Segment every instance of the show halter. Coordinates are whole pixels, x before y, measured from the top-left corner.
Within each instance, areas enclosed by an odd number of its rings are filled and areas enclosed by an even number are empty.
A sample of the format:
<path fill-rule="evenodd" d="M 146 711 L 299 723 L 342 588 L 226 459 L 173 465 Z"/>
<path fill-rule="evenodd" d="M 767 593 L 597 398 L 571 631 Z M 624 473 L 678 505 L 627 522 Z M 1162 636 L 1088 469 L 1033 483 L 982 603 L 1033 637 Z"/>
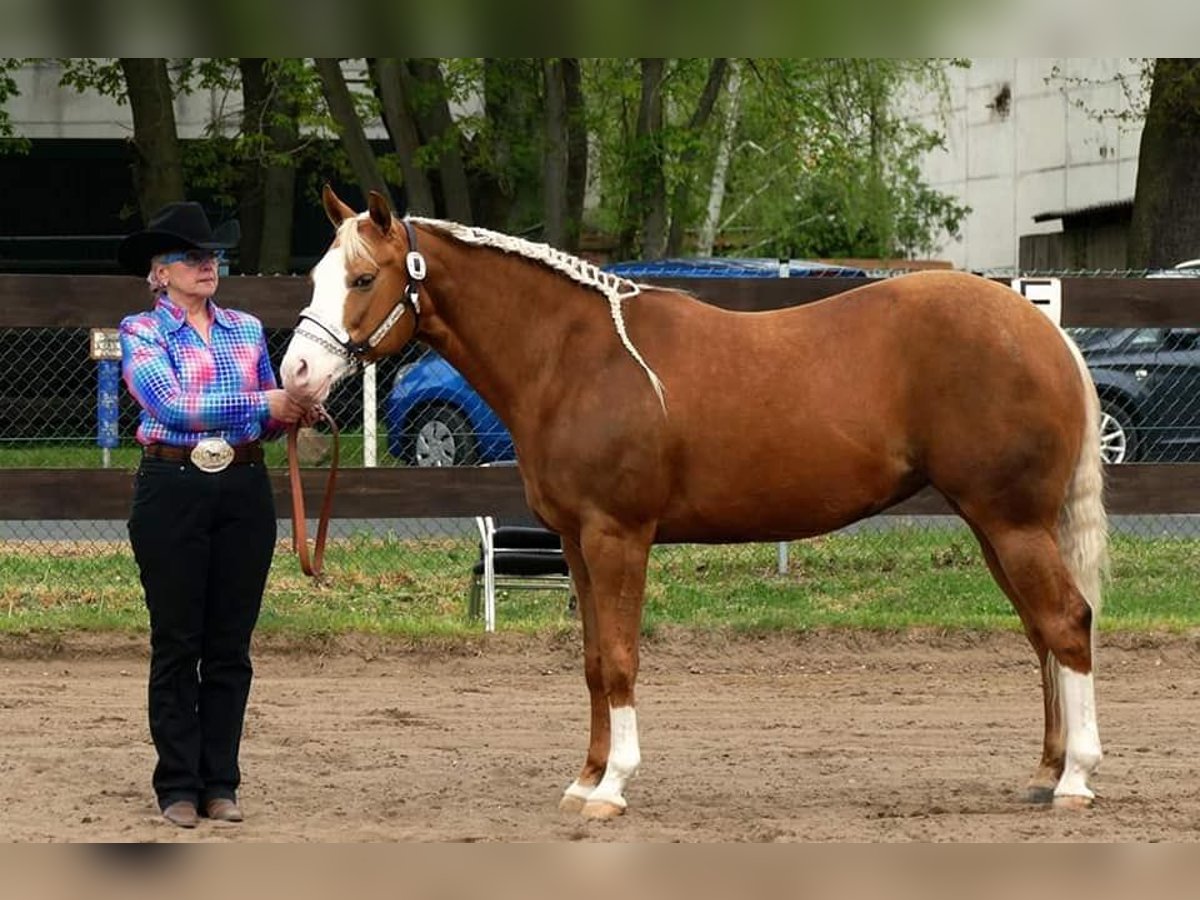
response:
<path fill-rule="evenodd" d="M 426 276 L 427 266 L 425 259 L 416 247 L 416 232 L 411 222 L 406 218 L 401 220 L 406 232 L 409 250 L 406 256 L 406 268 L 408 280 L 402 294 L 384 319 L 364 341 L 352 341 L 345 329 L 325 322 L 308 308 L 301 310 L 295 333 L 346 359 L 354 366 L 363 365 L 363 358 L 379 344 L 410 307 L 415 319 L 414 332 L 419 325 L 420 313 L 419 286 Z M 302 327 L 306 321 L 321 330 L 328 338 Z"/>

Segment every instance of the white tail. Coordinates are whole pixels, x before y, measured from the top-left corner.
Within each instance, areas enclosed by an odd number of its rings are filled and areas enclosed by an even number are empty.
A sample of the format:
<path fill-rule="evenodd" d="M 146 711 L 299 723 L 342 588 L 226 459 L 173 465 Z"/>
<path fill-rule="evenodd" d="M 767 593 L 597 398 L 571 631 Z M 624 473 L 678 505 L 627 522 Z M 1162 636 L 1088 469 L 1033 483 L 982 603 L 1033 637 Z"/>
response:
<path fill-rule="evenodd" d="M 1059 523 L 1059 541 L 1062 557 L 1075 582 L 1077 588 L 1092 609 L 1093 633 L 1102 607 L 1102 584 L 1108 569 L 1108 522 L 1103 500 L 1104 473 L 1099 436 L 1100 403 L 1094 384 L 1082 355 L 1072 339 L 1064 331 L 1063 336 L 1072 352 L 1080 373 L 1086 408 L 1085 430 L 1080 453 L 1062 510 Z"/>

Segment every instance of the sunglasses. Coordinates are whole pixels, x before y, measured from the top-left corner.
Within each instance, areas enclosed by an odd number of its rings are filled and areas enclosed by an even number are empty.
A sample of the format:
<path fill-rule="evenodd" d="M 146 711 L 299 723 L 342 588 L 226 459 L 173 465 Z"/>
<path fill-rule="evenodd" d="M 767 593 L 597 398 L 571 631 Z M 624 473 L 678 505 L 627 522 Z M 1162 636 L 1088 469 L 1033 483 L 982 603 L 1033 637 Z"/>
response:
<path fill-rule="evenodd" d="M 163 254 L 159 257 L 161 264 L 169 264 L 181 262 L 190 267 L 197 268 L 212 262 L 219 264 L 224 261 L 224 252 L 219 250 L 191 249 L 193 250 L 180 251 Z"/>

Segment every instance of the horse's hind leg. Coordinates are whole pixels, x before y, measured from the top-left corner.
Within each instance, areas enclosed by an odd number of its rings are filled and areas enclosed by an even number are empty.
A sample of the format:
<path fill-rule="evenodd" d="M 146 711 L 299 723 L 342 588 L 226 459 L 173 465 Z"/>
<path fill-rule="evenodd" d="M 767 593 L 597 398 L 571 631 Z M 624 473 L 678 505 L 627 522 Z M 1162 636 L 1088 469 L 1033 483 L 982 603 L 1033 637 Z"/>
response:
<path fill-rule="evenodd" d="M 1057 681 L 1057 669 L 1054 665 L 1047 645 L 1031 622 L 1026 619 L 1019 597 L 1009 581 L 988 538 L 973 523 L 969 523 L 978 540 L 986 562 L 994 579 L 1013 604 L 1021 618 L 1026 635 L 1038 656 L 1044 702 L 1044 733 L 1042 757 L 1038 767 L 1028 785 L 1028 799 L 1033 802 L 1049 802 L 1063 771 L 1065 755 L 1065 734 Z"/>
<path fill-rule="evenodd" d="M 1087 782 L 1102 756 L 1096 719 L 1092 669 L 1091 608 L 1077 588 L 1059 552 L 1058 543 L 1049 528 L 1038 526 L 1019 527 L 980 523 L 1012 592 L 1013 600 L 1034 641 L 1045 645 L 1049 652 L 1043 669 L 1055 674 L 1065 728 L 1065 749 L 1062 772 L 1054 791 L 1056 806 L 1088 806 L 1094 796 Z M 1056 764 L 1051 752 L 1049 761 Z"/>

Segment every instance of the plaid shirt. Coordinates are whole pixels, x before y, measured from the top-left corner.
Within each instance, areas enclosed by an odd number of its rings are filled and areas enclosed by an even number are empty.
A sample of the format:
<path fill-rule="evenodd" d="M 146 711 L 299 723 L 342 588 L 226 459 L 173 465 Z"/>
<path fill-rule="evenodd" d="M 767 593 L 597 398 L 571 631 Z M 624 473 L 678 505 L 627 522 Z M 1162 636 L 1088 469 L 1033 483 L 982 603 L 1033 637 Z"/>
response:
<path fill-rule="evenodd" d="M 186 326 L 186 312 L 161 293 L 153 310 L 126 317 L 120 324 L 123 379 L 141 408 L 136 438 L 140 444 L 160 443 L 188 447 L 205 437 L 221 437 L 236 447 L 258 439 L 278 437 L 287 426 L 270 418 L 266 391 L 277 387 L 261 322 L 249 314 L 223 309 L 210 300 L 208 304 L 212 323 L 208 345 L 193 328 Z"/>

